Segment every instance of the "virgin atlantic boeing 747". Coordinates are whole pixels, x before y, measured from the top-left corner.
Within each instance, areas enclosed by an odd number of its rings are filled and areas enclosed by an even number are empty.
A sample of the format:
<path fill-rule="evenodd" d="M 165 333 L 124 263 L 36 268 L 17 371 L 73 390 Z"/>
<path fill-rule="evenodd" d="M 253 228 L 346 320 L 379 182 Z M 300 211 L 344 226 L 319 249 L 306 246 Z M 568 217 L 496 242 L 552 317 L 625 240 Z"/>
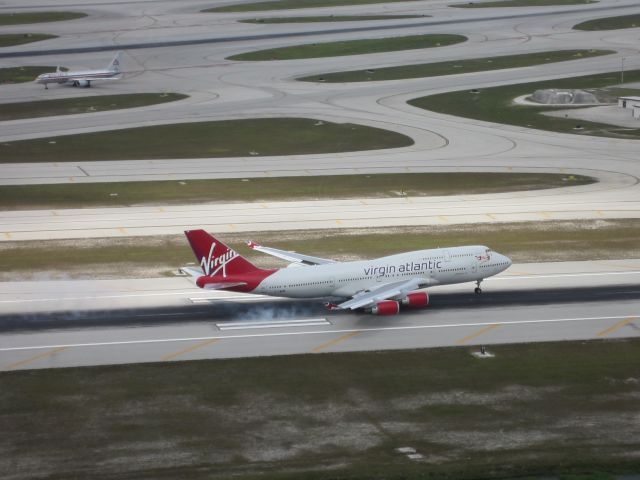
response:
<path fill-rule="evenodd" d="M 330 309 L 350 310 L 361 309 L 377 315 L 394 315 L 398 313 L 401 305 L 409 307 L 426 307 L 429 303 L 428 293 L 422 289 L 435 286 L 468 282 L 476 282 L 475 293 L 481 293 L 480 284 L 486 278 L 502 272 L 511 265 L 511 259 L 484 246 L 468 246 L 422 250 L 392 255 L 370 260 L 340 262 L 261 246 L 253 242 L 247 242 L 250 248 L 291 262 L 291 266 L 305 266 L 301 268 L 263 269 L 257 267 L 204 230 L 192 230 L 184 232 L 199 262 L 200 268 L 185 267 L 181 269 L 195 278 L 197 286 L 204 289 L 225 290 L 291 298 L 319 298 L 332 299 L 327 305 Z"/>

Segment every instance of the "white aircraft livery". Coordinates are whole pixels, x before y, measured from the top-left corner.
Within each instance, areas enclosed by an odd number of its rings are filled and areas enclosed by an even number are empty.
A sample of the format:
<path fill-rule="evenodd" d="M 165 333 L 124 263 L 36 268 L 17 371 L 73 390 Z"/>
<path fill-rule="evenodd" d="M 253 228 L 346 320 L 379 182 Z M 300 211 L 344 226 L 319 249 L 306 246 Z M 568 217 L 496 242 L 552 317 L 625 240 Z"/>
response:
<path fill-rule="evenodd" d="M 105 80 L 117 80 L 121 78 L 121 74 L 120 65 L 123 51 L 118 51 L 110 64 L 104 69 L 77 71 L 61 71 L 59 66 L 55 72 L 41 74 L 36 78 L 35 82 L 39 84 L 44 84 L 47 89 L 49 83 L 66 84 L 70 84 L 77 87 L 90 87 L 92 81 Z"/>
<path fill-rule="evenodd" d="M 467 246 L 422 250 L 392 255 L 370 260 L 340 262 L 262 246 L 248 241 L 249 248 L 292 262 L 290 266 L 303 266 L 299 268 L 263 269 L 257 267 L 204 230 L 191 230 L 184 232 L 199 262 L 201 268 L 183 267 L 183 271 L 195 278 L 197 286 L 204 289 L 226 290 L 290 298 L 319 298 L 332 299 L 326 306 L 331 309 L 348 310 L 361 309 L 377 315 L 394 315 L 399 313 L 400 306 L 415 307 L 426 307 L 429 303 L 428 293 L 422 289 L 434 286 L 470 282 L 476 282 L 475 293 L 481 293 L 480 284 L 486 278 L 502 272 L 511 265 L 511 259 L 484 246 Z"/>

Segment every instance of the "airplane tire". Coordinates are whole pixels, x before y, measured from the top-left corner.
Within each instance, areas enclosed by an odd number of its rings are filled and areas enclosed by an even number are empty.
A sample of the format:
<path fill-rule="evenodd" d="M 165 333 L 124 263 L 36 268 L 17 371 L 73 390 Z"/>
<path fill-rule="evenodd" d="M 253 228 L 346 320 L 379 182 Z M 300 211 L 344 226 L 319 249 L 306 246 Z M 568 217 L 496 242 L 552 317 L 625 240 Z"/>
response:
<path fill-rule="evenodd" d="M 480 287 L 476 287 L 474 291 L 475 293 L 479 295 L 480 294 L 482 293 L 482 289 Z"/>

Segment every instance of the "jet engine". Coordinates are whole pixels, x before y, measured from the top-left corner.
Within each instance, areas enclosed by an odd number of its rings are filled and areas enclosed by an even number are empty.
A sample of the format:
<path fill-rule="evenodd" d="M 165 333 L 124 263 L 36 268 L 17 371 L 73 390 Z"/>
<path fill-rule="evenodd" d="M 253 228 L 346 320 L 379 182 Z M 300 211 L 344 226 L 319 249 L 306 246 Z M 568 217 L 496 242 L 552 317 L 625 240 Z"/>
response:
<path fill-rule="evenodd" d="M 393 300 L 385 300 L 378 303 L 371 308 L 371 313 L 375 315 L 395 315 L 399 313 L 400 307 L 398 302 Z"/>
<path fill-rule="evenodd" d="M 90 81 L 88 80 L 78 80 L 76 83 L 77 86 L 83 88 L 90 87 Z"/>
<path fill-rule="evenodd" d="M 415 293 L 410 293 L 405 296 L 401 301 L 403 306 L 414 307 L 425 307 L 429 305 L 429 296 L 427 292 L 413 292 Z"/>

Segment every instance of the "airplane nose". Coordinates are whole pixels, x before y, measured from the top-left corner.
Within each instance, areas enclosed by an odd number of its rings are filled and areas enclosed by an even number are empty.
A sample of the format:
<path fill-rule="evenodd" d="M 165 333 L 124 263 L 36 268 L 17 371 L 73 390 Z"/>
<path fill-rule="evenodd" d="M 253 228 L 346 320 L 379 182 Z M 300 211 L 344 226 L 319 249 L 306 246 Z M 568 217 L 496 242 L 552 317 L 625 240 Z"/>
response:
<path fill-rule="evenodd" d="M 510 258 L 504 255 L 502 255 L 502 260 L 506 265 L 505 264 L 505 269 L 511 266 L 512 264 L 512 262 Z"/>

